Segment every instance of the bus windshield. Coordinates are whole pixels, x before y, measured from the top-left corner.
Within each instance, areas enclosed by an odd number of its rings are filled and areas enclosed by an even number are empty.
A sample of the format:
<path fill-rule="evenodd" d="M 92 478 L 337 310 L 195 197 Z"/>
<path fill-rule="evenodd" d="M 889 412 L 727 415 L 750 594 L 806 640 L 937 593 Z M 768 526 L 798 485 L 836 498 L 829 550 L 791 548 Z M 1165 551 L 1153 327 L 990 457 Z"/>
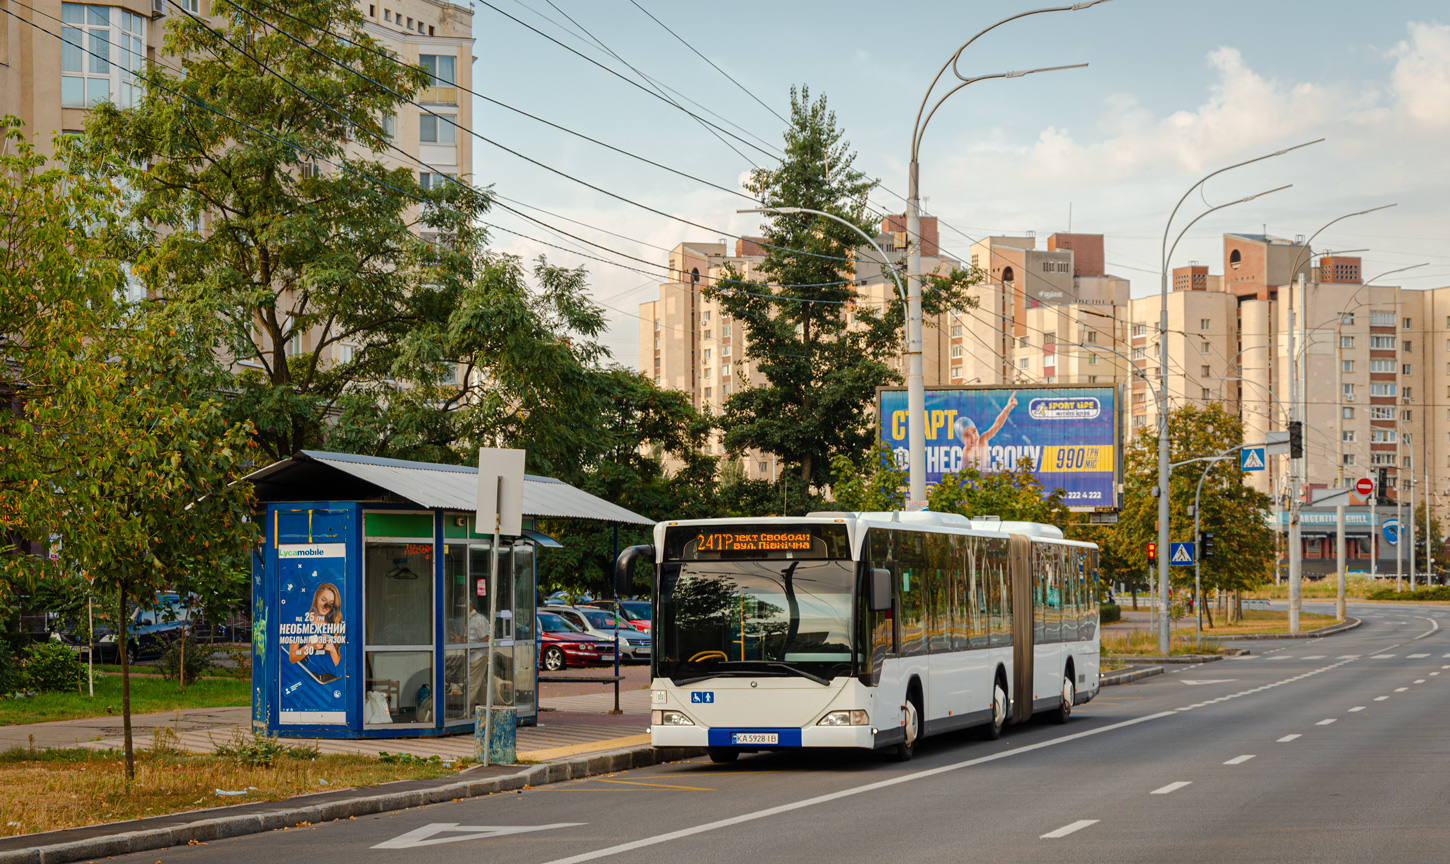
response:
<path fill-rule="evenodd" d="M 855 568 L 849 560 L 774 560 L 669 561 L 660 566 L 659 619 L 653 623 L 659 676 L 681 682 L 725 675 L 796 675 L 821 682 L 852 674 L 852 598 L 855 586 Z"/>

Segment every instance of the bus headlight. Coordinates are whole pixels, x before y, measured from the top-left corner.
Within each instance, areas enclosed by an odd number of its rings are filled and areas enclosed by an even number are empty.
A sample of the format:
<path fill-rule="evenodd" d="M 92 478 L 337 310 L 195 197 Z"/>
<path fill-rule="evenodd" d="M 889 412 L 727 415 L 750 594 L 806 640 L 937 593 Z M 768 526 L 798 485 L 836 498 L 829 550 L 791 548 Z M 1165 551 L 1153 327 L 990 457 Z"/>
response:
<path fill-rule="evenodd" d="M 652 726 L 691 726 L 696 725 L 684 713 L 672 710 L 657 710 L 651 710 L 652 720 Z"/>
<path fill-rule="evenodd" d="M 827 713 L 817 724 L 823 726 L 860 726 L 869 725 L 868 713 L 864 710 L 841 710 Z"/>

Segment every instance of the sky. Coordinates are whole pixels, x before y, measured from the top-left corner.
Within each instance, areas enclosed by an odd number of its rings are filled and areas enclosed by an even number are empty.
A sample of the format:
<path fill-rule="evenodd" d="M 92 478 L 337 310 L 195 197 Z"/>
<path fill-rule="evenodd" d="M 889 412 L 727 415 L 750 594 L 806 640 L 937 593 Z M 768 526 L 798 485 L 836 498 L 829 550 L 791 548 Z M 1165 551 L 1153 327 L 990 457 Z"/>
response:
<path fill-rule="evenodd" d="M 977 40 L 958 65 L 967 77 L 1083 63 L 1088 67 L 972 84 L 944 102 L 922 140 L 920 178 L 924 211 L 939 218 L 943 251 L 965 261 L 971 241 L 986 235 L 1035 232 L 1041 249 L 1050 233 L 1070 231 L 1104 235 L 1108 273 L 1130 279 L 1135 298 L 1160 290 L 1160 245 L 1209 208 L 1291 183 L 1290 188 L 1207 215 L 1184 234 L 1168 266 L 1200 262 L 1220 274 L 1223 232 L 1311 236 L 1337 217 L 1389 203 L 1395 207 L 1335 223 L 1316 237 L 1315 252 L 1361 250 L 1365 277 L 1416 264 L 1426 265 L 1375 282 L 1421 288 L 1450 286 L 1450 7 L 1441 0 L 1112 0 L 1092 8 L 1035 15 L 1010 22 Z M 751 168 L 778 159 L 793 85 L 826 97 L 857 156 L 855 167 L 881 184 L 870 200 L 877 212 L 903 212 L 912 125 L 933 78 L 963 42 L 985 27 L 1044 2 L 894 2 L 627 0 L 474 0 L 474 89 L 490 98 L 665 167 L 651 165 L 476 98 L 474 137 L 474 181 L 546 227 L 499 208 L 489 218 L 495 250 L 587 269 L 593 295 L 610 317 L 605 343 L 620 364 L 636 367 L 638 303 L 657 298 L 668 250 L 685 241 L 713 242 L 758 231 L 760 216 L 735 213 L 751 204 L 737 193 Z M 1178 200 L 1208 172 L 1322 137 L 1324 142 L 1221 174 L 1185 202 L 1170 229 L 1165 226 Z M 714 132 L 660 94 L 730 132 Z M 945 93 L 949 70 L 932 99 Z"/>

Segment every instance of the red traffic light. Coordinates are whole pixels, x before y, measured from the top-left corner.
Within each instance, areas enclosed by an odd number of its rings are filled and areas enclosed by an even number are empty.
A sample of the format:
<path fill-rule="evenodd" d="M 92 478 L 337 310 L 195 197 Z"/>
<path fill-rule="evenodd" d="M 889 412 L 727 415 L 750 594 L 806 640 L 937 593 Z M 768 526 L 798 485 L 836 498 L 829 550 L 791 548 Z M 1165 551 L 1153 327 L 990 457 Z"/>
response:
<path fill-rule="evenodd" d="M 1155 562 L 1157 555 L 1157 546 L 1156 542 L 1149 542 L 1146 547 L 1147 551 L 1147 557 L 1149 562 Z"/>

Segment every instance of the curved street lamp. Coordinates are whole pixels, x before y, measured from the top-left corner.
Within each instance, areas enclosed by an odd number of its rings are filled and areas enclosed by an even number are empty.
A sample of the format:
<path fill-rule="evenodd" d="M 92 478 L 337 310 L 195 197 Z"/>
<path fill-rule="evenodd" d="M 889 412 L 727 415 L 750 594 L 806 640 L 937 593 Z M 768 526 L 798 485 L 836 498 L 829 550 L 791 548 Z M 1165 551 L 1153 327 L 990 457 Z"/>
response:
<path fill-rule="evenodd" d="M 909 502 L 922 502 L 926 496 L 925 467 L 925 405 L 922 363 L 922 338 L 919 165 L 918 159 L 921 140 L 928 122 L 945 100 L 968 85 L 983 80 L 1020 77 L 1041 72 L 1084 67 L 1087 63 L 971 77 L 964 76 L 955 68 L 966 49 L 983 35 L 1011 21 L 1043 13 L 1082 10 L 1109 0 L 1091 0 L 1071 5 L 1038 9 L 1014 14 L 980 30 L 957 49 L 934 77 L 924 96 L 914 122 L 911 141 L 908 180 L 906 231 L 910 239 L 907 261 L 907 311 L 906 332 L 908 371 L 906 375 L 908 392 Z M 933 92 L 949 68 L 959 83 L 944 94 L 928 109 Z"/>

